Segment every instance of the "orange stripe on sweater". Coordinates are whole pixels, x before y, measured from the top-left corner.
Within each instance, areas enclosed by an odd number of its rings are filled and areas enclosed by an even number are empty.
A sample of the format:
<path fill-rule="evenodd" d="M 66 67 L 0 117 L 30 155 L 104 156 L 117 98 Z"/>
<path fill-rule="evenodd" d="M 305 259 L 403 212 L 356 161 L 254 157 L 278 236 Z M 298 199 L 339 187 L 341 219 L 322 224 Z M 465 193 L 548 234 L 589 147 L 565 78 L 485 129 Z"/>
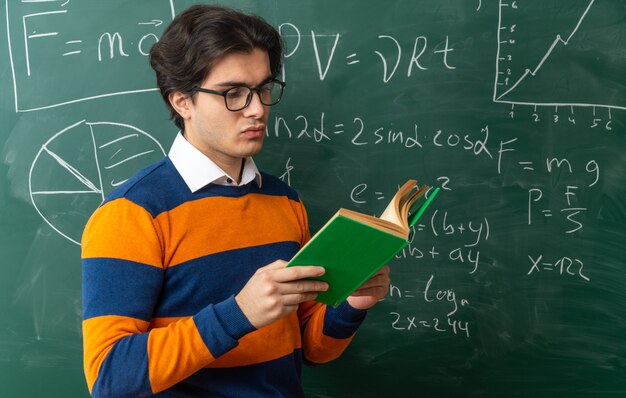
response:
<path fill-rule="evenodd" d="M 209 367 L 220 368 L 241 366 L 266 362 L 291 354 L 296 349 L 301 348 L 301 341 L 298 324 L 298 320 L 296 314 L 291 315 L 246 335 L 239 340 L 239 346 L 228 352 L 209 365 Z"/>
<path fill-rule="evenodd" d="M 291 354 L 296 349 L 301 348 L 301 340 L 300 338 L 297 315 L 292 314 L 291 315 L 246 335 L 239 340 L 239 345 L 214 361 L 206 366 L 216 368 L 235 367 L 265 362 L 279 358 Z M 151 325 L 163 327 L 182 318 L 154 318 Z"/>
<path fill-rule="evenodd" d="M 188 202 L 158 216 L 157 221 L 163 233 L 167 250 L 165 254 L 165 264 L 172 267 L 190 260 L 224 251 L 286 241 L 294 241 L 298 243 L 304 241 L 306 233 L 304 212 L 300 203 L 290 200 L 286 197 L 255 194 L 250 194 L 240 198 L 210 197 Z M 277 223 L 278 219 L 287 221 Z"/>
<path fill-rule="evenodd" d="M 114 344 L 121 338 L 134 334 L 146 331 L 148 327 L 148 322 L 128 317 L 118 316 L 100 316 L 83 321 L 82 327 L 83 331 L 84 359 L 84 370 L 90 393 L 98 376 L 100 368 Z"/>
<path fill-rule="evenodd" d="M 303 352 L 304 356 L 308 361 L 319 364 L 328 362 L 339 357 L 347 347 L 352 339 L 352 337 L 345 339 L 338 339 L 327 336 L 323 334 L 324 319 L 326 308 L 311 315 L 307 323 L 303 339 Z"/>
<path fill-rule="evenodd" d="M 124 198 L 120 198 L 107 203 L 97 209 L 88 222 L 82 237 L 82 258 L 90 258 L 107 257 L 128 260 L 155 266 L 161 268 L 163 264 L 161 254 L 162 249 L 160 232 L 151 215 L 140 206 Z"/>
<path fill-rule="evenodd" d="M 148 340 L 148 348 L 149 370 L 151 386 L 154 393 L 162 391 L 172 386 L 178 382 L 190 376 L 214 360 L 200 335 L 192 318 L 187 318 L 171 323 L 167 327 L 152 329 Z"/>

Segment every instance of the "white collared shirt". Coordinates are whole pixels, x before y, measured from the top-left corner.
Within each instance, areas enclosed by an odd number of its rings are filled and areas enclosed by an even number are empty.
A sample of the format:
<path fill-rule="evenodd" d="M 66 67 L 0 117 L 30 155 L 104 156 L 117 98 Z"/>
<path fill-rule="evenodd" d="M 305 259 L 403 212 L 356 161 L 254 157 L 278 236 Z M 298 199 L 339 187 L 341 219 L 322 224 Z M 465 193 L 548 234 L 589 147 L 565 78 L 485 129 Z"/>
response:
<path fill-rule="evenodd" d="M 235 179 L 230 176 L 210 159 L 196 148 L 184 138 L 180 131 L 174 141 L 168 155 L 177 170 L 191 191 L 195 192 L 211 183 L 228 186 L 242 186 L 256 180 L 257 185 L 261 188 L 261 175 L 252 158 L 250 157 L 245 158 L 241 181 L 238 185 Z"/>

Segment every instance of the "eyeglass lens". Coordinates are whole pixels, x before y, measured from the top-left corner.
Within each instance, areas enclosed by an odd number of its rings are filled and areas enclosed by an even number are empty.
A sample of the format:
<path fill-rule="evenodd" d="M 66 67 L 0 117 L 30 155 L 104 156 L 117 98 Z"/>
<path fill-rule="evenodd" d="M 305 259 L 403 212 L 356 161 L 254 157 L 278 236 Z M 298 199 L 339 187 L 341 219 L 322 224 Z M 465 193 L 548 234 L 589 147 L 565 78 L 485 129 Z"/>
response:
<path fill-rule="evenodd" d="M 273 82 L 269 82 L 255 89 L 244 86 L 232 88 L 225 93 L 226 107 L 231 110 L 240 110 L 248 106 L 252 99 L 253 91 L 257 91 L 262 104 L 269 106 L 274 105 L 279 102 L 282 96 L 283 88 L 279 83 Z"/>

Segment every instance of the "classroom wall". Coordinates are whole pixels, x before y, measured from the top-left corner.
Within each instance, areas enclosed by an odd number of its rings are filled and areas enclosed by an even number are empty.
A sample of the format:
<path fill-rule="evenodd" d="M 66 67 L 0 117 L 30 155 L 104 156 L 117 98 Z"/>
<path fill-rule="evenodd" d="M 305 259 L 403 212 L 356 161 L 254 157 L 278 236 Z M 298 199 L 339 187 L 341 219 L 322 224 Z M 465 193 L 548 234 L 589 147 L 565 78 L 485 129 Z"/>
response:
<path fill-rule="evenodd" d="M 540 0 L 256 1 L 232 0 L 224 3 L 261 15 L 279 28 L 287 46 L 283 79 L 288 83 L 283 101 L 272 110 L 267 129 L 265 150 L 256 160 L 261 169 L 281 177 L 299 192 L 307 207 L 313 233 L 340 207 L 379 215 L 399 185 L 411 178 L 443 189 L 416 229 L 412 243 L 393 260 L 390 294 L 372 311 L 347 352 L 336 363 L 304 370 L 303 381 L 308 397 L 501 397 L 617 397 L 626 395 L 626 271 L 626 52 L 625 7 L 623 2 L 603 0 Z M 177 132 L 161 101 L 145 54 L 175 14 L 193 3 L 185 0 L 5 1 L 0 4 L 0 130 L 0 397 L 87 397 L 82 371 L 80 235 L 88 217 L 108 193 L 140 168 L 164 156 Z"/>

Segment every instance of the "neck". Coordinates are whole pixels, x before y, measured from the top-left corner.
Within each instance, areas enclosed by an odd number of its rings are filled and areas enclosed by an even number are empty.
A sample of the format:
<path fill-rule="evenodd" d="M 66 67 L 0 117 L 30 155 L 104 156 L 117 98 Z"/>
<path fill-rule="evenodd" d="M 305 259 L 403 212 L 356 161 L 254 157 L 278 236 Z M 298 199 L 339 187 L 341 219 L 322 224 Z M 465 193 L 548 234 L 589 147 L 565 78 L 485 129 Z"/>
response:
<path fill-rule="evenodd" d="M 239 184 L 241 180 L 245 162 L 245 158 L 230 157 L 220 152 L 204 148 L 193 140 L 189 135 L 183 132 L 183 137 L 218 166 L 227 174 L 236 180 L 236 183 Z"/>

